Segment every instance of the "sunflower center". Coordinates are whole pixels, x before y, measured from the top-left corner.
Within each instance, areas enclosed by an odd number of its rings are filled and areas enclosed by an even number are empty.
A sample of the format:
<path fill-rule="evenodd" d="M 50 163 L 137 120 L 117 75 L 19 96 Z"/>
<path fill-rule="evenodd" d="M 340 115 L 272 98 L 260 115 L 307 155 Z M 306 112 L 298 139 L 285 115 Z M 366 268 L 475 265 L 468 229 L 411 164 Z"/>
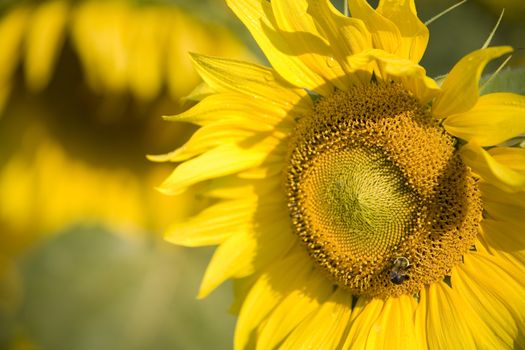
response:
<path fill-rule="evenodd" d="M 376 297 L 385 297 L 416 293 L 425 284 L 433 283 L 443 278 L 475 241 L 481 215 L 481 204 L 475 180 L 455 151 L 454 141 L 430 115 L 427 108 L 399 85 L 392 83 L 357 87 L 345 92 L 339 91 L 318 101 L 312 113 L 299 121 L 290 145 L 286 182 L 290 212 L 294 229 L 306 246 L 311 256 L 328 274 L 335 283 L 355 294 Z"/>

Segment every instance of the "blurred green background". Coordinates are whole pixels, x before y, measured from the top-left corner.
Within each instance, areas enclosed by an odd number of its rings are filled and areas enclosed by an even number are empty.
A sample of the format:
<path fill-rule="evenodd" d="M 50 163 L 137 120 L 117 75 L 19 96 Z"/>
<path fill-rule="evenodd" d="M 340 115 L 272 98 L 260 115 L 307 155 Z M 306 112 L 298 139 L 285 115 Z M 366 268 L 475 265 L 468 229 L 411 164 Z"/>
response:
<path fill-rule="evenodd" d="M 266 62 L 254 42 L 221 0 L 106 1 L 80 0 L 18 1 L 0 1 L 0 219 L 0 349 L 28 350 L 129 349 L 231 349 L 235 319 L 228 311 L 232 301 L 231 285 L 225 284 L 205 300 L 196 300 L 197 289 L 214 248 L 187 249 L 162 241 L 162 232 L 172 221 L 198 211 L 203 204 L 191 193 L 178 197 L 164 197 L 154 190 L 174 165 L 149 163 L 144 155 L 169 152 L 184 143 L 194 130 L 192 126 L 163 122 L 159 116 L 179 113 L 190 105 L 180 99 L 199 84 L 188 59 L 188 51 Z M 430 76 L 443 75 L 465 54 L 482 46 L 494 26 L 503 6 L 508 8 L 493 41 L 493 45 L 508 44 L 518 48 L 508 66 L 516 67 L 525 64 L 525 3 L 521 1 L 471 0 L 430 25 L 430 43 L 422 62 Z M 423 0 L 416 1 L 420 18 L 427 20 L 457 2 Z"/>

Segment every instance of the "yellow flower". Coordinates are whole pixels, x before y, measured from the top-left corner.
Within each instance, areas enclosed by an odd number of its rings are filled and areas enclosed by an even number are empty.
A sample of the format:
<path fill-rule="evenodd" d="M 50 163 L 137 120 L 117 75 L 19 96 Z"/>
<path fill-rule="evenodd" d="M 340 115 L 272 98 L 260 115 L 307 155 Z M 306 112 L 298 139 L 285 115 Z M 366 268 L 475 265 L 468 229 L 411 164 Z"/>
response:
<path fill-rule="evenodd" d="M 235 278 L 237 321 L 235 348 L 382 349 L 437 349 L 520 348 L 525 346 L 525 263 L 523 231 L 525 227 L 525 149 L 498 146 L 503 142 L 525 132 L 525 97 L 509 93 L 494 93 L 479 97 L 478 83 L 486 63 L 511 51 L 511 47 L 496 47 L 475 51 L 459 61 L 439 87 L 418 64 L 428 42 L 428 30 L 417 17 L 414 1 L 381 1 L 375 10 L 364 0 L 349 0 L 350 18 L 341 14 L 326 0 L 228 0 L 228 4 L 254 36 L 273 68 L 232 60 L 193 55 L 195 67 L 213 92 L 190 110 L 168 119 L 193 123 L 202 126 L 184 146 L 165 157 L 181 163 L 161 187 L 168 194 L 178 194 L 197 184 L 200 192 L 216 201 L 201 213 L 172 227 L 167 233 L 168 241 L 188 246 L 219 245 L 204 276 L 199 295 L 203 298 L 226 279 Z"/>

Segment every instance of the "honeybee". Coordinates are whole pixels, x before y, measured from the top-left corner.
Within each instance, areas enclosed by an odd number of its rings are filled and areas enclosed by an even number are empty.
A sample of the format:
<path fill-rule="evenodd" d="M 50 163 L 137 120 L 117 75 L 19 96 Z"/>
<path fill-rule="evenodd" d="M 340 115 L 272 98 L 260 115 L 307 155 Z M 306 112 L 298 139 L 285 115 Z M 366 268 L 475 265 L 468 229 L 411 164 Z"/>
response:
<path fill-rule="evenodd" d="M 397 285 L 401 284 L 410 278 L 407 274 L 407 270 L 410 266 L 409 260 L 405 257 L 397 257 L 393 262 L 389 271 L 389 275 L 391 282 Z"/>

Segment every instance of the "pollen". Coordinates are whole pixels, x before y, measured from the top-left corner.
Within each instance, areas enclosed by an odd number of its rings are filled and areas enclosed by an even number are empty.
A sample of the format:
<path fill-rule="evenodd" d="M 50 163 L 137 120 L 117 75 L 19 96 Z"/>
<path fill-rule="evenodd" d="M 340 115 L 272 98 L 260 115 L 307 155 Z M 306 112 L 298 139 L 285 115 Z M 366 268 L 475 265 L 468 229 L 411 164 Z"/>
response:
<path fill-rule="evenodd" d="M 385 298 L 405 294 L 416 294 L 423 286 L 443 279 L 474 243 L 482 216 L 481 200 L 476 181 L 470 170 L 461 160 L 455 148 L 455 140 L 430 116 L 428 106 L 421 105 L 415 97 L 396 83 L 372 83 L 366 86 L 355 87 L 347 91 L 337 91 L 318 100 L 311 114 L 300 119 L 290 143 L 285 181 L 293 228 L 315 261 L 337 285 L 356 295 Z M 407 261 L 400 267 L 395 264 L 399 261 Z"/>

